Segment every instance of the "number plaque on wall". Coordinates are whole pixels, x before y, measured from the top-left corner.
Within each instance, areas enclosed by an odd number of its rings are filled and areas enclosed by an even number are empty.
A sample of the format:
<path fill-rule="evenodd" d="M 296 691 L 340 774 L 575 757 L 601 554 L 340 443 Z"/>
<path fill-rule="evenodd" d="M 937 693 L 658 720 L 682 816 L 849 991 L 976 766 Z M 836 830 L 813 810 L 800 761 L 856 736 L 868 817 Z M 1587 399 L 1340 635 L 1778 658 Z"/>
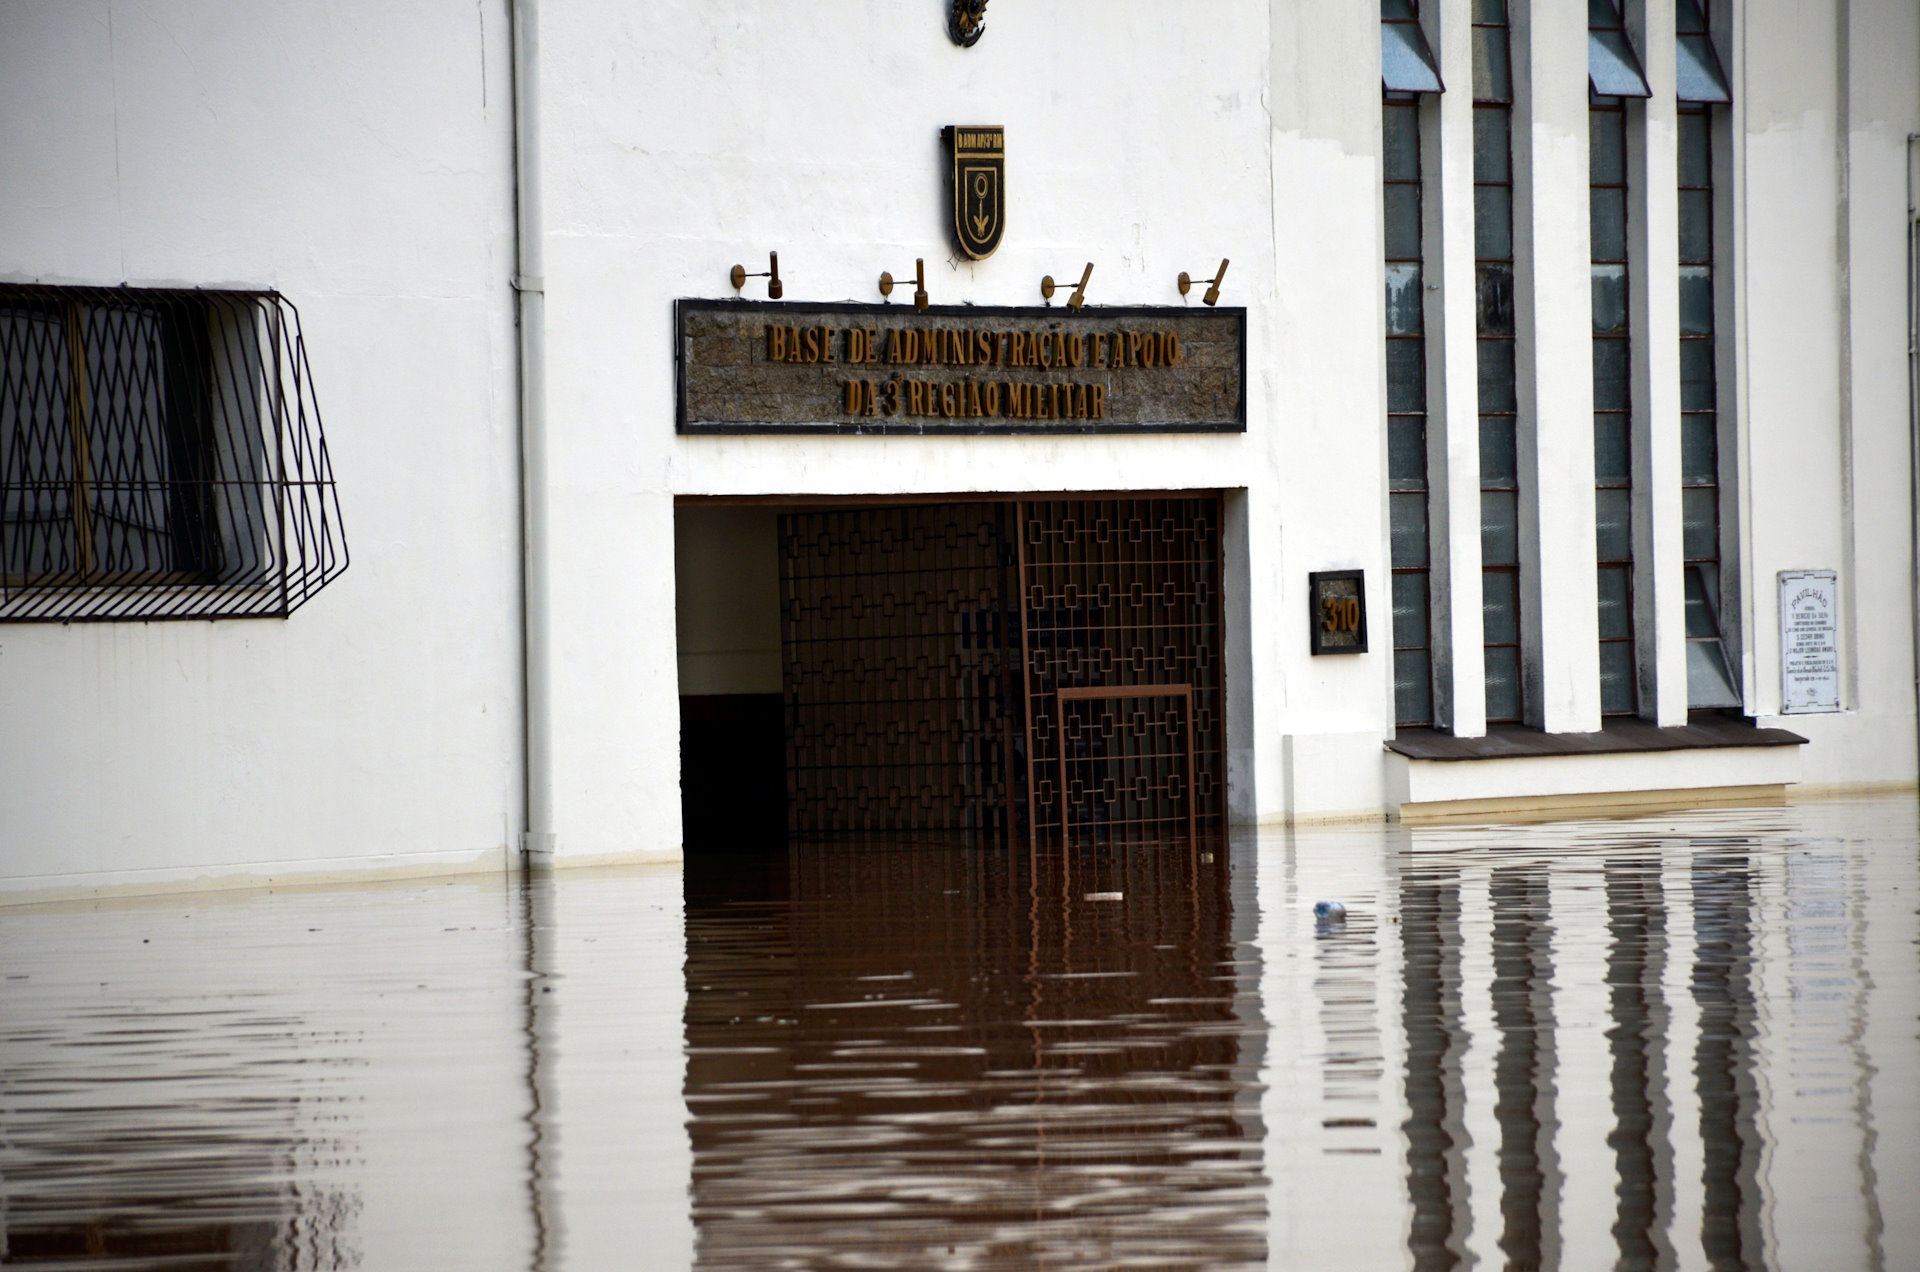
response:
<path fill-rule="evenodd" d="M 1368 649 L 1363 570 L 1358 570 L 1310 572 L 1311 653 L 1315 655 L 1361 653 Z"/>

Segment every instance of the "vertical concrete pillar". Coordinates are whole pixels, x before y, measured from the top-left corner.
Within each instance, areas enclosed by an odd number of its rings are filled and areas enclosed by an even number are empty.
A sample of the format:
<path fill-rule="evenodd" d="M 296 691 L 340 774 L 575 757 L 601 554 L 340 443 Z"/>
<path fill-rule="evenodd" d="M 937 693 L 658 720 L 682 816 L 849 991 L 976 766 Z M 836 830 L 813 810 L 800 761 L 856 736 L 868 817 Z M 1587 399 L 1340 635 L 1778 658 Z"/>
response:
<path fill-rule="evenodd" d="M 1486 734 L 1482 613 L 1473 175 L 1473 102 L 1471 54 L 1471 0 L 1441 0 L 1421 11 L 1448 91 L 1425 100 L 1422 119 L 1427 307 L 1429 509 L 1436 723 L 1465 738 Z"/>
<path fill-rule="evenodd" d="M 1674 0 L 1627 0 L 1626 17 L 1630 38 L 1642 56 L 1653 98 L 1628 105 L 1629 262 L 1632 337 L 1634 621 L 1641 715 L 1665 727 L 1686 723 L 1687 699 L 1681 494 L 1677 161 Z"/>
<path fill-rule="evenodd" d="M 1591 260 L 1588 197 L 1588 43 L 1586 7 L 1545 0 L 1514 0 L 1513 23 L 1516 308 L 1519 405 L 1518 454 L 1521 482 L 1522 645 L 1527 723 L 1550 732 L 1592 732 L 1600 727 L 1597 589 L 1591 367 Z"/>

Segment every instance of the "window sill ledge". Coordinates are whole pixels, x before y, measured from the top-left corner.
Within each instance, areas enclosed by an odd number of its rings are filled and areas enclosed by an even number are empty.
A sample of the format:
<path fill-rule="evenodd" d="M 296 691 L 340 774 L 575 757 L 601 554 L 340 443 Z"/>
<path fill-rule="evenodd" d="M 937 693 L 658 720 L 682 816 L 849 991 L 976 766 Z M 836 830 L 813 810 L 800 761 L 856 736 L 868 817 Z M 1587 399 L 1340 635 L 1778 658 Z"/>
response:
<path fill-rule="evenodd" d="M 1465 738 L 1429 729 L 1404 729 L 1384 743 L 1387 750 L 1412 760 L 1445 762 L 1559 756 L 1585 756 L 1750 747 L 1803 746 L 1809 739 L 1785 729 L 1757 727 L 1749 721 L 1712 714 L 1698 714 L 1685 726 L 1663 728 L 1638 719 L 1610 719 L 1600 732 L 1551 734 L 1519 725 L 1492 725 L 1485 737 Z"/>

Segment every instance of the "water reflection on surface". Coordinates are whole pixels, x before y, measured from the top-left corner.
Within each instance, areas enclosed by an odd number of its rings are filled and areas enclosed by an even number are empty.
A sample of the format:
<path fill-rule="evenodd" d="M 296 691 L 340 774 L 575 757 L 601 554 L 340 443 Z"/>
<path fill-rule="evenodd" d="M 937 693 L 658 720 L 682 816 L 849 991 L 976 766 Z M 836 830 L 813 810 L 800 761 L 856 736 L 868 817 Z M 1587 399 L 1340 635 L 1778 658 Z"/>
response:
<path fill-rule="evenodd" d="M 494 879 L 0 911 L 0 1265 L 99 1268 L 825 1266 L 1920 1267 L 1920 1109 L 1920 860 L 1910 799 L 1532 826 L 1272 832 L 1215 853 L 1129 851 L 1030 862 L 950 849 L 798 848 L 789 856 L 716 858 L 679 870 L 568 873 L 526 886 Z M 1345 901 L 1344 920 L 1313 918 L 1321 897 Z"/>
<path fill-rule="evenodd" d="M 1133 851 L 1078 870 L 1006 870 L 1006 858 L 952 849 L 877 849 L 807 845 L 796 849 L 785 898 L 688 905 L 687 1081 L 699 1263 L 818 1267 L 858 1259 L 912 1267 L 944 1265 L 1231 1267 L 1263 1262 L 1265 1204 L 1256 1056 L 1242 1052 L 1242 1038 L 1258 1029 L 1256 951 L 1235 948 L 1224 868 L 1210 863 L 1196 888 L 1185 849 Z"/>

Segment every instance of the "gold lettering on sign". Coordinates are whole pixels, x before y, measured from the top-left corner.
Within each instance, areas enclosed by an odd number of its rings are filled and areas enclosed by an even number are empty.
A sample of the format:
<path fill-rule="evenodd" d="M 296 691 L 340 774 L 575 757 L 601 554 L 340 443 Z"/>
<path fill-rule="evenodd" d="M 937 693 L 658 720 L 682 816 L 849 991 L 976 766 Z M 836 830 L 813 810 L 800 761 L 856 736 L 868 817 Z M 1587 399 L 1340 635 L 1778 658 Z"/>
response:
<path fill-rule="evenodd" d="M 769 324 L 764 331 L 766 361 L 796 365 L 843 362 L 851 366 L 882 364 L 903 369 L 880 381 L 853 377 L 842 381 L 841 415 L 848 418 L 905 417 L 939 420 L 1103 421 L 1108 418 L 1109 395 L 1121 379 L 1066 380 L 1059 373 L 1089 368 L 1108 373 L 1164 369 L 1184 365 L 1184 352 L 1175 331 L 1118 328 L 1096 331 L 997 329 L 940 326 L 836 327 Z M 995 366 L 1045 377 L 1036 379 L 914 378 L 911 368 L 970 369 Z"/>

